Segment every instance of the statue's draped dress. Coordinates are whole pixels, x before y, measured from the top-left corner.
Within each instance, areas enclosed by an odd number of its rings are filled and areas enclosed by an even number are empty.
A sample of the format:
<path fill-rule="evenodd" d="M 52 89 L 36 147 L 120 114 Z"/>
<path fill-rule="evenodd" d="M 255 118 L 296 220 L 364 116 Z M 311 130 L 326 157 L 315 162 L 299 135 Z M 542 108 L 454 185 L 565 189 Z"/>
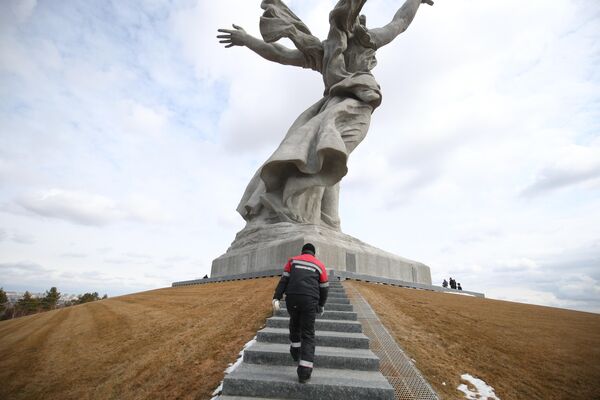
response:
<path fill-rule="evenodd" d="M 258 170 L 248 185 L 237 209 L 249 224 L 255 223 L 296 222 L 324 225 L 338 230 L 340 225 L 338 212 L 339 194 L 339 181 L 346 175 L 348 156 L 364 138 L 368 130 L 372 113 L 381 103 L 380 88 L 370 71 L 376 65 L 374 45 L 365 27 L 358 23 L 358 15 L 366 0 L 340 0 L 330 14 L 330 30 L 327 40 L 320 42 L 288 7 L 279 0 L 263 0 L 261 7 L 265 10 L 260 25 L 261 34 L 266 42 L 274 42 L 284 37 L 289 38 L 303 54 L 306 67 L 322 73 L 325 86 L 324 97 L 302 113 L 291 126 L 282 142 L 272 155 Z"/>

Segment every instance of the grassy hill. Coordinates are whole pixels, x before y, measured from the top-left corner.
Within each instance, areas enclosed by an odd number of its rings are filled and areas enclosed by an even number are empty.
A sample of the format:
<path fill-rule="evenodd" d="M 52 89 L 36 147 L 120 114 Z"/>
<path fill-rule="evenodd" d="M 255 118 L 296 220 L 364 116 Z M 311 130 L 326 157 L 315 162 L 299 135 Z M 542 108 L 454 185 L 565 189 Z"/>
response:
<path fill-rule="evenodd" d="M 12 320 L 0 322 L 0 399 L 208 399 L 223 377 L 223 372 L 230 362 L 234 362 L 242 346 L 251 339 L 270 313 L 273 289 L 278 279 L 271 278 L 149 291 L 76 306 Z"/>
<path fill-rule="evenodd" d="M 210 393 L 222 379 L 224 369 L 235 360 L 244 343 L 251 339 L 270 314 L 270 302 L 277 278 L 261 279 L 156 290 L 104 300 L 0 323 L 0 399 L 210 399 Z M 456 390 L 462 373 L 469 373 L 484 380 L 495 388 L 500 399 L 599 399 L 600 392 L 600 315 L 448 294 L 421 291 L 357 282 L 350 282 L 367 298 L 384 323 L 435 388 L 446 399 L 461 399 L 461 393 Z"/>
<path fill-rule="evenodd" d="M 483 380 L 493 387 L 501 400 L 600 399 L 600 315 L 554 308 L 450 294 L 407 289 L 361 282 L 351 282 L 371 304 L 386 327 L 406 352 L 415 360 L 417 366 L 436 390 L 447 399 L 458 399 L 462 393 L 456 390 L 462 374 L 468 373 Z"/>

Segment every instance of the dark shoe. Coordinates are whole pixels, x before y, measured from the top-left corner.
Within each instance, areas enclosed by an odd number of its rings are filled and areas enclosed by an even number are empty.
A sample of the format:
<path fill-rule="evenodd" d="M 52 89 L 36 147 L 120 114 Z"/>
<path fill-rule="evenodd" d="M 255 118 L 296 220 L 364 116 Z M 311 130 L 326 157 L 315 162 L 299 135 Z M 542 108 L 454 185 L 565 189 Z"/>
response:
<path fill-rule="evenodd" d="M 311 377 L 312 372 L 312 368 L 305 367 L 301 366 L 300 365 L 297 369 L 298 379 L 299 377 L 299 383 L 305 383 L 309 381 Z"/>
<path fill-rule="evenodd" d="M 300 354 L 300 348 L 298 347 L 290 347 L 290 352 L 292 359 L 296 362 L 300 361 L 299 360 Z"/>

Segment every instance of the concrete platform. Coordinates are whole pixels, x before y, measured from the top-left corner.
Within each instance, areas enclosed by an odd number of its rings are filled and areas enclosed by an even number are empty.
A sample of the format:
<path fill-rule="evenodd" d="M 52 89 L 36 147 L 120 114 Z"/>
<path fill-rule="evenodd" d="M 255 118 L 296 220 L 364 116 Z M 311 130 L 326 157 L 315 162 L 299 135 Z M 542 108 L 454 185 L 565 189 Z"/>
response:
<path fill-rule="evenodd" d="M 254 226 L 248 226 L 239 232 L 227 252 L 212 262 L 211 278 L 244 274 L 266 270 L 280 270 L 290 257 L 298 254 L 303 244 L 307 242 L 313 243 L 317 249 L 317 256 L 330 269 L 389 278 L 431 285 L 431 277 L 430 268 L 422 263 L 398 256 L 367 244 L 353 237 L 332 229 L 317 225 L 282 223 Z"/>

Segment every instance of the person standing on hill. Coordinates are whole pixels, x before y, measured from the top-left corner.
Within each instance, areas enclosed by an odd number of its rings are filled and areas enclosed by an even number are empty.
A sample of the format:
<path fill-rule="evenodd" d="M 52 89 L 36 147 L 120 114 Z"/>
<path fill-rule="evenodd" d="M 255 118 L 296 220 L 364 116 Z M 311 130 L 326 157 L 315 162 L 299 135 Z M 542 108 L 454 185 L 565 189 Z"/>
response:
<path fill-rule="evenodd" d="M 325 265 L 315 257 L 316 250 L 313 244 L 307 242 L 302 248 L 300 255 L 290 258 L 285 265 L 283 274 L 276 288 L 272 303 L 275 311 L 279 310 L 279 303 L 285 292 L 286 296 L 286 305 L 290 318 L 289 328 L 291 345 L 290 353 L 294 361 L 298 362 L 297 372 L 300 383 L 306 383 L 310 378 L 312 373 L 315 349 L 315 320 L 317 312 L 322 316 L 327 299 L 329 283 Z"/>

